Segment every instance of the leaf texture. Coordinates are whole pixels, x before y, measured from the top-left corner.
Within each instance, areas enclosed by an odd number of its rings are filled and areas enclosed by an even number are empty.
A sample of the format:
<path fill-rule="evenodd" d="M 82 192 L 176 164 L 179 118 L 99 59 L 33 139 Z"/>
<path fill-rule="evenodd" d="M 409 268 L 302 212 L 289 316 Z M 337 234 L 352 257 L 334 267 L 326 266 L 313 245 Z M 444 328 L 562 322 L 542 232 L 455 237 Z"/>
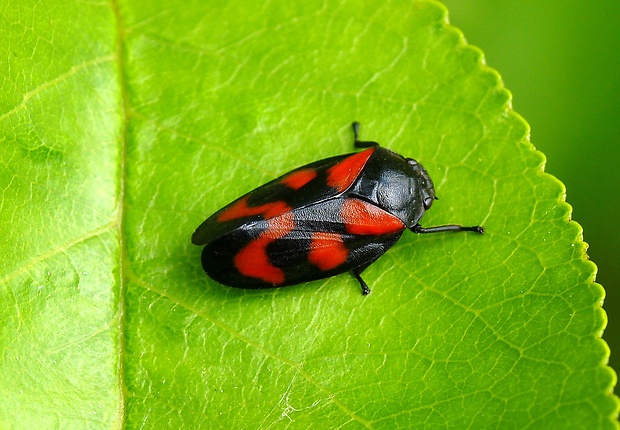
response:
<path fill-rule="evenodd" d="M 600 337 L 607 320 L 601 306 L 605 291 L 594 282 L 596 267 L 588 260 L 579 225 L 571 221 L 562 183 L 543 172 L 545 157 L 528 142 L 528 126 L 510 107 L 510 96 L 496 72 L 484 66 L 481 51 L 466 45 L 460 32 L 447 24 L 445 8 L 431 1 L 346 2 L 232 2 L 65 2 L 53 6 L 36 2 L 4 2 L 0 7 L 5 37 L 2 46 L 0 108 L 0 215 L 2 219 L 0 291 L 2 363 L 0 425 L 18 428 L 307 428 L 320 422 L 331 428 L 617 428 L 618 401 L 611 393 L 616 375 L 605 365 L 609 352 Z M 242 194 L 301 164 L 352 151 L 351 121 L 361 121 L 363 137 L 422 162 L 433 177 L 440 199 L 422 220 L 425 226 L 456 222 L 484 225 L 488 234 L 405 235 L 397 245 L 364 273 L 373 293 L 365 298 L 349 275 L 271 291 L 244 291 L 223 287 L 205 276 L 199 265 L 200 249 L 189 242 L 193 230 L 210 214 Z"/>

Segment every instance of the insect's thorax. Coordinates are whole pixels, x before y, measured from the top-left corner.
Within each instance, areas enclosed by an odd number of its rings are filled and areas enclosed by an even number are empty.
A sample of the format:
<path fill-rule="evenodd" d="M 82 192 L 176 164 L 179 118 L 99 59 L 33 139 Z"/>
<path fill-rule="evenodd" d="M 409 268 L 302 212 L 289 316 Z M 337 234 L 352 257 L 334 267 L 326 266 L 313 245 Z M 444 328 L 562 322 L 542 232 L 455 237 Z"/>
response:
<path fill-rule="evenodd" d="M 415 226 L 418 222 L 435 197 L 433 184 L 428 174 L 422 165 L 413 160 L 405 158 L 385 148 L 377 147 L 374 154 L 369 159 L 359 177 L 351 188 L 350 193 L 356 195 L 365 200 L 369 200 L 388 212 L 399 218 L 409 228 Z"/>

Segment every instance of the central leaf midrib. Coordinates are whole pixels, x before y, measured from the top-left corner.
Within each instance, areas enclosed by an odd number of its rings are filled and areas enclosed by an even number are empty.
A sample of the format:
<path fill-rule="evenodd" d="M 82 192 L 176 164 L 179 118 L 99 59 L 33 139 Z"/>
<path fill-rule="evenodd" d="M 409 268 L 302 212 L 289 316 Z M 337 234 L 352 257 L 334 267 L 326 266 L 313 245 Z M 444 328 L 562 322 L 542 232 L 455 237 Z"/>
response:
<path fill-rule="evenodd" d="M 128 264 L 125 230 L 127 149 L 128 137 L 128 118 L 129 102 L 127 77 L 125 73 L 126 54 L 125 47 L 125 25 L 118 0 L 112 0 L 111 4 L 117 27 L 116 52 L 115 52 L 117 68 L 119 98 L 119 117 L 120 123 L 118 161 L 118 193 L 118 206 L 116 223 L 119 243 L 119 258 L 118 265 L 119 269 L 118 296 L 118 365 L 117 369 L 118 375 L 118 402 L 115 428 L 124 428 L 126 421 L 126 403 L 127 399 L 126 392 L 125 365 L 124 361 L 126 348 L 125 328 L 126 314 L 126 283 Z"/>

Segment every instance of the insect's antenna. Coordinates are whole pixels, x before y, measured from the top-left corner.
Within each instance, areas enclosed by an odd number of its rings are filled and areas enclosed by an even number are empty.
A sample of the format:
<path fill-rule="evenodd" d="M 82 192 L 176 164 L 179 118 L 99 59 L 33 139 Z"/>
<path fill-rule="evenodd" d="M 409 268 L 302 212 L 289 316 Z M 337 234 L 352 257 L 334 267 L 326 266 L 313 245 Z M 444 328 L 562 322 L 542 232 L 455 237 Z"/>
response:
<path fill-rule="evenodd" d="M 358 148 L 366 148 L 375 146 L 379 146 L 379 143 L 372 141 L 360 141 L 358 137 L 359 135 L 359 129 L 360 125 L 359 122 L 355 121 L 352 124 L 352 126 L 354 134 L 354 146 Z"/>

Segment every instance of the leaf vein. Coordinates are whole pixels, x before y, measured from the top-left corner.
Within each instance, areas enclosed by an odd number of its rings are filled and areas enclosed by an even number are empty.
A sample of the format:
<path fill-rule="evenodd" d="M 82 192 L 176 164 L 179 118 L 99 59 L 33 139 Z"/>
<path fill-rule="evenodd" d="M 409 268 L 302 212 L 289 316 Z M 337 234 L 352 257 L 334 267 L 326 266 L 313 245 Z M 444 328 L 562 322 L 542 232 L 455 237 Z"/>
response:
<path fill-rule="evenodd" d="M 27 92 L 23 95 L 21 103 L 16 106 L 12 109 L 0 115 L 0 122 L 26 108 L 30 99 L 31 99 L 43 91 L 60 83 L 74 75 L 92 66 L 106 62 L 110 62 L 114 60 L 114 56 L 104 56 L 72 66 L 67 72 L 61 74 L 56 77 L 41 84 L 35 88 Z"/>

